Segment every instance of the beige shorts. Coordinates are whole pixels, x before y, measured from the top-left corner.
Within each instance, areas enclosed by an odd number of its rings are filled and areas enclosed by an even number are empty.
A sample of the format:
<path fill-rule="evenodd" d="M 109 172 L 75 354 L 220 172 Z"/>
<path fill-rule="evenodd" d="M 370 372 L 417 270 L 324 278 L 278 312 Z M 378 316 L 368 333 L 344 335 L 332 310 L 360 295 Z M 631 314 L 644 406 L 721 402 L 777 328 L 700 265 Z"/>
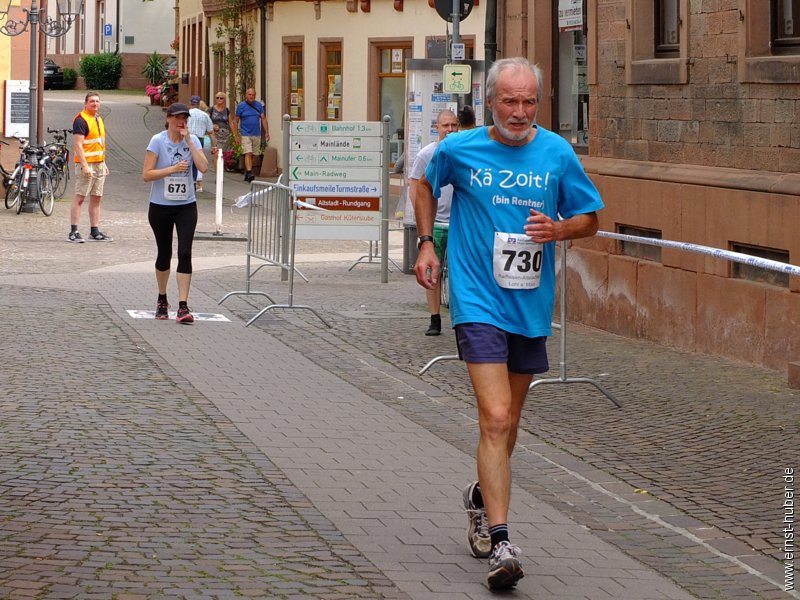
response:
<path fill-rule="evenodd" d="M 76 163 L 75 176 L 75 194 L 83 197 L 90 196 L 103 196 L 104 183 L 108 172 L 106 165 L 103 161 L 102 163 L 88 163 L 93 174 L 89 176 L 84 175 L 81 163 Z"/>
<path fill-rule="evenodd" d="M 257 155 L 262 155 L 261 142 L 261 136 L 241 136 L 241 145 L 243 154 L 251 153 Z"/>

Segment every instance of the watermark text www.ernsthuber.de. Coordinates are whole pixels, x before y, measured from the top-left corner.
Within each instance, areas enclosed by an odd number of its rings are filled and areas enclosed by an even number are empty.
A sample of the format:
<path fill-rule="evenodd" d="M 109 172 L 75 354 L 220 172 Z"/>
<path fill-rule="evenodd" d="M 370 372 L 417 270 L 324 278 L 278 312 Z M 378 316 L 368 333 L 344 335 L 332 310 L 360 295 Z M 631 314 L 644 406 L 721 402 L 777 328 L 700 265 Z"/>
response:
<path fill-rule="evenodd" d="M 782 475 L 783 483 L 782 505 L 783 511 L 783 547 L 782 547 L 784 562 L 784 588 L 786 592 L 795 590 L 794 570 L 795 548 L 795 480 L 795 472 L 793 468 L 785 468 Z"/>

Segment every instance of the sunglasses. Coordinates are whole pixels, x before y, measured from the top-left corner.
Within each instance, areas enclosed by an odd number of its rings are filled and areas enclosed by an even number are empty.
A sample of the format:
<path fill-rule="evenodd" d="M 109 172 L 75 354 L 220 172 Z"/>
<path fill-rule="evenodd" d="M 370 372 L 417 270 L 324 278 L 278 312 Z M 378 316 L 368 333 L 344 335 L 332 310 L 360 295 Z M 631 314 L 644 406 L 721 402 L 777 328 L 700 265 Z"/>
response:
<path fill-rule="evenodd" d="M 216 99 L 225 99 L 225 97 L 223 96 L 216 96 L 215 100 Z"/>

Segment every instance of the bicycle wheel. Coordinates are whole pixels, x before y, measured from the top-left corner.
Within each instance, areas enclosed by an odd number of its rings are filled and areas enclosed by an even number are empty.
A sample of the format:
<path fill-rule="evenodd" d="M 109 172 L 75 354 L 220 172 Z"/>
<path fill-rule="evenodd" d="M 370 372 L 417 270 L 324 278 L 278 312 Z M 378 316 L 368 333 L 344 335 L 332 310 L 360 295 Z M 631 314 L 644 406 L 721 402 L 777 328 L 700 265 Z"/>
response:
<path fill-rule="evenodd" d="M 17 181 L 12 181 L 6 189 L 5 194 L 5 205 L 6 209 L 11 209 L 16 208 L 17 204 L 21 202 L 21 196 L 20 189 L 18 185 Z"/>
<path fill-rule="evenodd" d="M 39 205 L 42 211 L 46 216 L 50 216 L 53 212 L 55 199 L 52 180 L 49 168 L 41 168 L 38 173 L 38 177 L 39 195 L 38 199 Z"/>
<path fill-rule="evenodd" d="M 450 304 L 449 281 L 447 258 L 447 249 L 445 249 L 442 263 L 440 276 L 441 288 L 440 304 L 445 307 L 449 308 Z"/>
<path fill-rule="evenodd" d="M 56 198 L 63 198 L 66 191 L 69 178 L 69 166 L 65 163 L 53 166 L 53 170 L 55 174 L 53 181 L 53 186 Z"/>

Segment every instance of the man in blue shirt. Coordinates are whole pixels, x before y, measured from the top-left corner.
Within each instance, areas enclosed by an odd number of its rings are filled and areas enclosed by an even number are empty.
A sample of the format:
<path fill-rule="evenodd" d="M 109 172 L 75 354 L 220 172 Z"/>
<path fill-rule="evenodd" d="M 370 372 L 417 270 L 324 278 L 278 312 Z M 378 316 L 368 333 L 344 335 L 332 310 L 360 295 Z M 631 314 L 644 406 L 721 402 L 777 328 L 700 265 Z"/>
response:
<path fill-rule="evenodd" d="M 420 253 L 414 269 L 418 282 L 428 290 L 437 284 L 439 266 L 432 235 L 437 192 L 449 183 L 453 188 L 448 247 L 452 319 L 460 356 L 466 363 L 477 401 L 480 431 L 477 459 L 478 480 L 464 489 L 463 502 L 469 516 L 468 543 L 473 556 L 489 557 L 488 585 L 492 589 L 512 588 L 523 575 L 518 547 L 510 545 L 507 521 L 511 489 L 510 457 L 515 444 L 522 409 L 533 374 L 547 372 L 546 338 L 550 335 L 555 292 L 555 242 L 594 235 L 599 227 L 596 213 L 604 205 L 567 140 L 535 124 L 542 88 L 542 71 L 524 58 L 510 58 L 495 62 L 487 75 L 487 104 L 492 112 L 494 124 L 446 137 L 440 142 L 418 187 L 416 209 Z"/>
<path fill-rule="evenodd" d="M 252 181 L 255 177 L 252 172 L 253 154 L 262 155 L 261 140 L 262 126 L 266 143 L 270 140 L 269 128 L 265 111 L 265 105 L 255 100 L 256 93 L 254 88 L 247 88 L 245 95 L 245 100 L 239 103 L 236 108 L 234 122 L 234 136 L 236 144 L 241 145 L 245 164 L 245 181 Z"/>

